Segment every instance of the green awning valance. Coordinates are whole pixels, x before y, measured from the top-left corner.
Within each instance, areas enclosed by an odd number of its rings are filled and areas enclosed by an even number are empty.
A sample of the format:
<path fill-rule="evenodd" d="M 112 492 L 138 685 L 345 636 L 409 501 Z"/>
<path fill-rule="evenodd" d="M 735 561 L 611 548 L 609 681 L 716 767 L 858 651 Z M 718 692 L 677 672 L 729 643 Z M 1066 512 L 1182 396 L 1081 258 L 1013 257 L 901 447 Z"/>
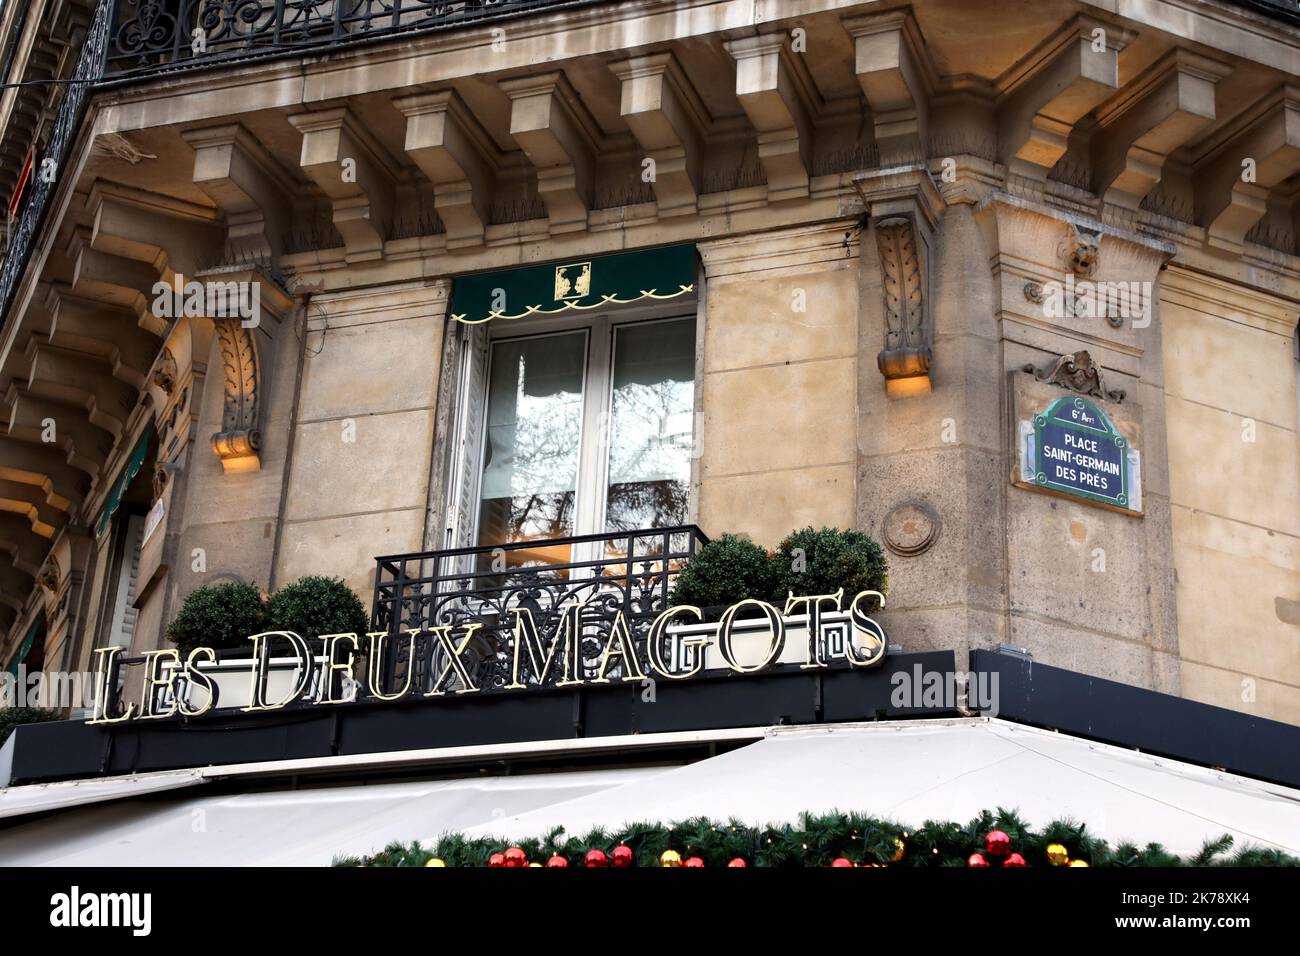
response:
<path fill-rule="evenodd" d="M 120 506 L 122 498 L 127 488 L 141 469 L 146 458 L 152 436 L 152 430 L 145 430 L 131 456 L 112 488 L 105 502 L 104 508 L 96 528 L 97 535 L 102 535 L 112 516 Z"/>
<path fill-rule="evenodd" d="M 693 244 L 595 256 L 455 278 L 450 309 L 453 319 L 475 325 L 495 318 L 516 319 L 536 315 L 554 315 L 570 310 L 589 310 L 644 301 L 672 299 L 695 292 L 696 255 Z"/>

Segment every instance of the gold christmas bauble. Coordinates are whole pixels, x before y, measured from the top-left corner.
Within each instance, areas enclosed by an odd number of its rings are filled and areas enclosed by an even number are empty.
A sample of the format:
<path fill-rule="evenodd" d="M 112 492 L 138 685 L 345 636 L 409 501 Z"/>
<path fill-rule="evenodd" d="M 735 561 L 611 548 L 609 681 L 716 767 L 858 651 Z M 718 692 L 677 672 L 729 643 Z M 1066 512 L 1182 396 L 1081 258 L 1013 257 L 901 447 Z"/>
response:
<path fill-rule="evenodd" d="M 424 865 L 427 867 L 446 867 L 446 863 L 440 858 L 432 857 Z"/>
<path fill-rule="evenodd" d="M 538 862 L 530 862 L 528 865 L 529 868 L 534 868 L 532 867 L 540 868 L 544 865 Z"/>
<path fill-rule="evenodd" d="M 1053 866 L 1064 866 L 1069 863 L 1068 852 L 1065 846 L 1058 843 L 1054 843 L 1047 846 L 1046 851 L 1046 855 L 1049 863 Z"/>
<path fill-rule="evenodd" d="M 680 867 L 682 864 L 682 858 L 678 851 L 670 849 L 663 852 L 660 857 L 660 867 Z"/>
<path fill-rule="evenodd" d="M 1089 867 L 1089 865 L 1086 861 L 1082 860 L 1073 860 L 1068 863 L 1068 867 Z"/>
<path fill-rule="evenodd" d="M 899 862 L 905 857 L 905 845 L 901 839 L 895 838 L 894 843 L 896 848 L 894 853 L 890 856 L 890 862 L 895 863 Z"/>

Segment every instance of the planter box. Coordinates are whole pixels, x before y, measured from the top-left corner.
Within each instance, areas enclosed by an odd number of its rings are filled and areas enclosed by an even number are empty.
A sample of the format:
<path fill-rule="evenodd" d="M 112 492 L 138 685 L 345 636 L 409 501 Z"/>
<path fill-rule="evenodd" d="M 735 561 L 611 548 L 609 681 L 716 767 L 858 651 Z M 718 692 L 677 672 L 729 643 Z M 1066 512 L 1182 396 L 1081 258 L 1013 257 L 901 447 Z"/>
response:
<path fill-rule="evenodd" d="M 218 689 L 217 711 L 249 707 L 251 701 L 253 660 L 252 656 L 240 659 L 225 660 L 215 664 L 198 664 L 197 669 L 211 678 Z M 282 700 L 298 682 L 300 669 L 297 657 L 272 657 L 269 662 L 266 681 L 265 700 L 272 703 Z M 175 684 L 178 698 L 183 699 L 191 708 L 202 706 L 206 700 L 206 692 L 203 687 L 191 684 L 179 677 Z M 312 675 L 304 699 L 311 701 L 317 700 L 320 692 L 320 677 L 325 661 L 324 657 L 316 657 Z M 161 706 L 166 707 L 173 703 L 169 695 L 164 695 L 160 701 Z M 173 668 L 164 664 L 161 669 L 164 674 Z"/>

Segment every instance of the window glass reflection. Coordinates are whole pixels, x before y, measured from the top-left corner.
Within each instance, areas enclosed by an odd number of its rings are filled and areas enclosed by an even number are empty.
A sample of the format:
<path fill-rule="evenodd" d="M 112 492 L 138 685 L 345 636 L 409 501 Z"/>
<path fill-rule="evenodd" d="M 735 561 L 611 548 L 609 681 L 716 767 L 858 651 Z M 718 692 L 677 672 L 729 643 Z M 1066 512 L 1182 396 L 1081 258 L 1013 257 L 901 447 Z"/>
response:
<path fill-rule="evenodd" d="M 695 331 L 692 319 L 621 326 L 615 332 L 612 383 L 605 532 L 619 532 L 684 524 L 687 520 L 694 400 Z"/>
<path fill-rule="evenodd" d="M 498 342 L 493 347 L 489 381 L 484 463 L 480 497 L 479 542 L 492 545 L 572 536 L 583 404 L 583 386 L 586 333 L 575 332 Z M 544 547 L 511 552 L 509 565 L 568 561 L 567 547 L 554 554 Z"/>

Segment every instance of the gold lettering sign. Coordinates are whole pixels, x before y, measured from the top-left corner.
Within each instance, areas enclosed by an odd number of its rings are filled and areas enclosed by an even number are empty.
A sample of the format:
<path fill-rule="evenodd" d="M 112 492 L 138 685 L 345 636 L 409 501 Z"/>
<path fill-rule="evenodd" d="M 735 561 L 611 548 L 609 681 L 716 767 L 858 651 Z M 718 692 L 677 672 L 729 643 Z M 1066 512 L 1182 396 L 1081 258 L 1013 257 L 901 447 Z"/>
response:
<path fill-rule="evenodd" d="M 660 679 L 683 681 L 704 673 L 710 646 L 734 675 L 764 672 L 782 660 L 789 626 L 805 626 L 808 634 L 800 670 L 824 669 L 840 662 L 858 670 L 881 664 L 888 640 L 882 627 L 870 615 L 885 605 L 882 593 L 862 590 L 845 606 L 843 589 L 831 594 L 788 597 L 784 612 L 764 601 L 745 599 L 726 609 L 718 623 L 706 624 L 699 608 L 683 606 L 666 609 L 650 625 L 640 649 L 627 615 L 620 610 L 593 655 L 582 648 L 592 637 L 582 604 L 575 602 L 558 609 L 557 620 L 539 625 L 529 608 L 512 609 L 513 618 L 490 640 L 483 621 L 388 633 L 322 635 L 323 653 L 318 656 L 308 641 L 294 632 L 278 631 L 252 635 L 248 712 L 278 711 L 291 706 L 342 706 L 476 693 L 472 646 L 477 640 L 509 664 L 510 680 L 499 691 L 508 692 L 612 683 L 611 669 L 621 683 Z M 130 661 L 121 659 L 122 647 L 98 649 L 97 698 L 90 724 L 111 724 L 134 720 L 196 717 L 215 709 L 218 694 L 213 672 L 219 656 L 209 647 L 194 648 L 182 663 L 176 650 L 154 651 Z M 119 710 L 116 687 L 121 666 L 144 666 L 143 691 L 138 707 L 134 701 Z M 268 699 L 272 640 L 291 652 L 292 668 L 283 668 L 274 699 Z M 737 640 L 755 641 L 762 653 L 757 661 L 747 664 L 737 655 Z M 349 679 L 358 649 L 368 649 L 368 675 Z M 835 633 L 845 635 L 833 650 L 823 626 L 827 614 L 838 615 Z M 188 699 L 188 688 L 203 694 L 201 705 Z M 417 672 L 433 682 L 428 689 L 415 683 Z M 786 620 L 795 610 L 804 612 L 802 619 Z"/>

